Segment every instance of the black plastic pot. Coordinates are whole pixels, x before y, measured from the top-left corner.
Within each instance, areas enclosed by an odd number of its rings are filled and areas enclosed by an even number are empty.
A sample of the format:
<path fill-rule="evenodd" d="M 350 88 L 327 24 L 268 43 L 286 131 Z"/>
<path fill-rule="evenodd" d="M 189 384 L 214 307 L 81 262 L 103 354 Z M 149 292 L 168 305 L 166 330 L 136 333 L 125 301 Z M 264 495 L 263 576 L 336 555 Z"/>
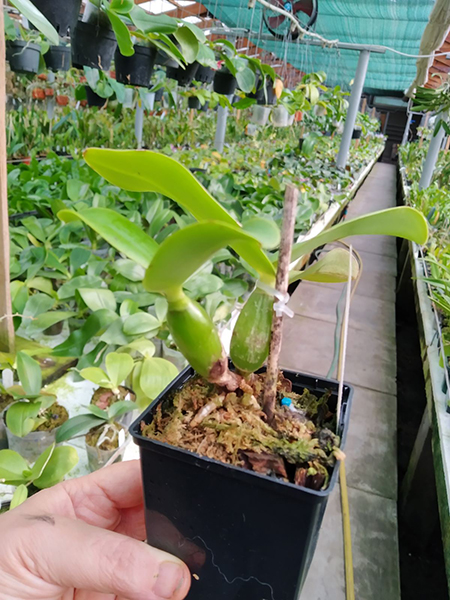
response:
<path fill-rule="evenodd" d="M 150 83 L 150 79 L 152 74 L 155 62 L 157 51 L 156 47 L 149 47 L 134 45 L 135 54 L 128 57 L 121 54 L 119 48 L 116 48 L 114 61 L 115 59 L 116 78 L 118 82 L 126 85 L 130 85 L 142 87 L 149 87 Z"/>
<path fill-rule="evenodd" d="M 200 100 L 196 97 L 189 97 L 188 100 L 188 107 L 191 109 L 201 110 L 201 105 Z"/>
<path fill-rule="evenodd" d="M 62 37 L 65 36 L 69 28 L 75 27 L 80 12 L 81 0 L 33 0 L 33 4 L 37 7 L 51 23 Z"/>
<path fill-rule="evenodd" d="M 168 79 L 172 79 L 178 81 L 178 66 L 174 66 L 170 65 L 166 67 L 166 76 Z"/>
<path fill-rule="evenodd" d="M 67 71 L 71 66 L 71 48 L 68 46 L 51 46 L 44 56 L 44 57 L 47 68 L 55 72 L 62 71 Z"/>
<path fill-rule="evenodd" d="M 201 106 L 200 110 L 203 112 L 207 112 L 209 107 L 209 102 L 207 102 L 202 106 Z"/>
<path fill-rule="evenodd" d="M 117 44 L 117 42 L 113 31 L 95 24 L 78 21 L 71 38 L 72 56 L 72 65 L 77 68 L 82 68 L 85 66 L 105 70 L 109 70 Z"/>
<path fill-rule="evenodd" d="M 214 92 L 226 95 L 233 95 L 237 87 L 237 81 L 235 77 L 226 69 L 222 69 L 215 72 L 214 78 L 213 85 Z"/>
<path fill-rule="evenodd" d="M 194 575 L 187 600 L 295 600 L 299 595 L 313 556 L 328 498 L 338 479 L 339 463 L 334 467 L 328 488 L 323 491 L 315 491 L 237 467 L 226 464 L 141 436 L 141 423 L 150 423 L 159 404 L 171 401 L 172 396 L 195 372 L 187 367 L 129 428 L 140 451 L 144 491 L 147 541 L 151 545 L 176 555 L 186 563 Z M 331 410 L 336 409 L 338 382 L 288 371 L 283 374 L 292 381 L 294 391 L 301 393 L 305 387 L 320 396 L 328 390 L 332 392 L 329 404 Z M 339 429 L 343 448 L 348 428 L 352 389 L 345 385 L 342 408 L 343 417 Z"/>
<path fill-rule="evenodd" d="M 299 138 L 299 150 L 301 151 L 303 146 L 304 140 L 304 138 Z"/>
<path fill-rule="evenodd" d="M 164 90 L 165 89 L 161 88 L 155 92 L 155 102 L 161 102 L 162 98 L 163 98 Z"/>
<path fill-rule="evenodd" d="M 196 62 L 184 66 L 185 68 L 178 67 L 178 74 L 177 78 L 179 85 L 183 86 L 187 86 L 191 84 L 193 80 L 196 76 L 197 71 L 200 65 Z"/>
<path fill-rule="evenodd" d="M 199 82 L 204 84 L 208 84 L 211 83 L 214 77 L 215 72 L 212 68 L 201 65 L 199 65 L 197 71 L 195 75 L 195 80 Z"/>
<path fill-rule="evenodd" d="M 252 98 L 257 100 L 257 104 L 262 105 L 271 105 L 275 104 L 276 98 L 275 92 L 273 87 L 273 83 L 271 79 L 267 79 L 264 86 L 262 81 L 258 80 L 257 83 L 257 92 L 248 94 L 248 97 Z"/>
<path fill-rule="evenodd" d="M 352 135 L 352 139 L 360 139 L 362 134 L 362 130 L 360 129 L 354 129 Z"/>
<path fill-rule="evenodd" d="M 92 90 L 89 86 L 85 86 L 86 95 L 87 101 L 89 106 L 94 107 L 94 106 L 98 107 L 102 107 L 106 104 L 106 99 L 100 96 Z"/>
<path fill-rule="evenodd" d="M 18 73 L 25 73 L 34 74 L 38 73 L 41 47 L 38 44 L 30 43 L 20 40 L 13 41 L 7 41 L 6 46 L 6 58 L 10 65 L 11 70 Z"/>

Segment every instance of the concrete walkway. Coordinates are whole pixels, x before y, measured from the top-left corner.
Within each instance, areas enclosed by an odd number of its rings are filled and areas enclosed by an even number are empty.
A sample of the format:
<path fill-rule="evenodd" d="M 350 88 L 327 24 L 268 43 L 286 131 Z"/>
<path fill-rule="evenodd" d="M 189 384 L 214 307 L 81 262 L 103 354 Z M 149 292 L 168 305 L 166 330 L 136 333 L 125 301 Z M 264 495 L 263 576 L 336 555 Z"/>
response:
<path fill-rule="evenodd" d="M 396 260 L 396 246 L 394 238 L 369 236 L 348 238 L 363 258 L 363 274 L 351 306 L 349 336 L 345 380 L 355 388 L 349 433 L 345 450 L 351 519 L 355 588 L 355 599 L 360 600 L 400 600 L 400 586 L 397 529 L 396 400 L 395 295 Z M 325 376 L 332 362 L 336 304 L 344 286 L 306 283 L 300 284 L 290 303 L 296 315 L 286 323 L 281 360 L 282 367 Z M 300 600 L 345 600 L 345 585 L 342 526 L 339 487 L 337 485 L 329 500 L 316 551 Z M 348 218 L 394 206 L 396 195 L 396 174 L 394 166 L 378 162 L 348 209 Z"/>

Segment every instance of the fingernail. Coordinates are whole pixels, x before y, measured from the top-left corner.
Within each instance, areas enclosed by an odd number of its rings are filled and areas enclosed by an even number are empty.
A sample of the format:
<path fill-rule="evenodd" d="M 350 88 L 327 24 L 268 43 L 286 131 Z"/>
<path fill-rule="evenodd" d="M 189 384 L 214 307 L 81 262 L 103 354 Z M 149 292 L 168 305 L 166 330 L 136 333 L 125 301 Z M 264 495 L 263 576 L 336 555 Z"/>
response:
<path fill-rule="evenodd" d="M 177 563 L 166 561 L 161 564 L 156 582 L 153 588 L 153 592 L 158 596 L 165 599 L 172 599 L 177 591 L 181 589 L 184 581 L 184 569 Z"/>

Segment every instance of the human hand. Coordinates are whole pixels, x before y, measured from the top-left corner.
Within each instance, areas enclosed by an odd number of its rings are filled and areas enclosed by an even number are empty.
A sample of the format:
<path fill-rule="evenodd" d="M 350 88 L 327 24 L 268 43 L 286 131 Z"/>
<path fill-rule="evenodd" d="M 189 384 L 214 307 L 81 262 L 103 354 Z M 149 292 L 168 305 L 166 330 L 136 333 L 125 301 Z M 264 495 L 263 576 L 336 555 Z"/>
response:
<path fill-rule="evenodd" d="M 190 585 L 190 573 L 185 564 L 171 555 L 144 544 L 145 534 L 143 499 L 139 460 L 117 464 L 84 477 L 67 481 L 47 490 L 41 491 L 16 508 L 0 517 L 0 600 L 175 600 L 182 600 L 187 595 Z"/>

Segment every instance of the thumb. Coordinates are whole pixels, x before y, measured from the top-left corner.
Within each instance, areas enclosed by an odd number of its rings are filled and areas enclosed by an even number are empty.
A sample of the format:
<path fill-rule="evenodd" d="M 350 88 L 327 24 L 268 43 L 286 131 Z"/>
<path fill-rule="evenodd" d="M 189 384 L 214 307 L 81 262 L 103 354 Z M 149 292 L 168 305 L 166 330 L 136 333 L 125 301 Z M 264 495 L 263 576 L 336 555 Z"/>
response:
<path fill-rule="evenodd" d="M 46 582 L 66 588 L 73 588 L 111 594 L 131 600 L 182 600 L 187 595 L 190 585 L 190 574 L 186 565 L 171 555 L 123 535 L 89 525 L 82 521 L 59 517 L 44 517 L 24 515 L 28 520 L 26 531 L 29 538 L 23 546 L 24 552 L 33 566 L 33 571 Z"/>

